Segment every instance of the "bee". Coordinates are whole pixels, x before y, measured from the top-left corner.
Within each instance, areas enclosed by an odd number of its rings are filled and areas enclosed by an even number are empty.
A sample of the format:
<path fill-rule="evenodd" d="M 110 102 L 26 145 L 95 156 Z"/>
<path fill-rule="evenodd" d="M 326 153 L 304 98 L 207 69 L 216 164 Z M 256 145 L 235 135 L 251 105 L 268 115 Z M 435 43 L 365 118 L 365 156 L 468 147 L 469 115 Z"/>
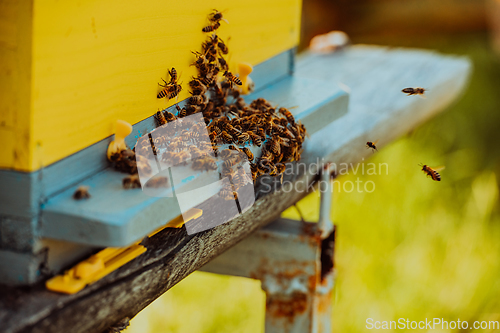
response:
<path fill-rule="evenodd" d="M 283 181 L 283 175 L 286 169 L 286 165 L 282 163 L 276 163 L 275 165 L 277 172 L 278 175 L 281 175 L 280 182 L 282 185 Z"/>
<path fill-rule="evenodd" d="M 79 186 L 75 192 L 74 191 L 73 198 L 76 200 L 87 199 L 91 197 L 91 196 L 88 191 L 89 187 L 90 186 L 80 186 L 80 188 Z"/>
<path fill-rule="evenodd" d="M 207 26 L 202 29 L 202 32 L 207 32 L 205 33 L 211 32 L 217 30 L 220 26 L 220 22 L 218 21 L 216 22 L 211 25 Z"/>
<path fill-rule="evenodd" d="M 168 183 L 168 178 L 166 177 L 153 177 L 147 182 L 145 186 L 147 187 L 154 188 L 167 187 Z"/>
<path fill-rule="evenodd" d="M 278 140 L 272 140 L 274 141 L 270 141 L 268 145 L 271 153 L 276 156 L 281 154 L 281 146 Z"/>
<path fill-rule="evenodd" d="M 271 176 L 275 176 L 277 173 L 277 169 L 275 165 L 273 164 L 271 160 L 262 158 L 258 163 L 260 171 L 263 174 L 268 174 Z"/>
<path fill-rule="evenodd" d="M 255 145 L 259 147 L 262 145 L 262 141 L 261 137 L 253 132 L 249 132 L 251 139 L 254 145 Z"/>
<path fill-rule="evenodd" d="M 443 170 L 444 168 L 443 166 L 435 168 L 432 168 L 426 165 L 419 164 L 422 166 L 422 169 L 420 169 L 434 180 L 437 181 L 441 181 L 441 177 L 439 173 L 437 171 Z"/>
<path fill-rule="evenodd" d="M 172 113 L 169 113 L 171 112 L 165 110 L 163 113 L 164 116 L 167 121 L 167 122 L 171 122 L 177 120 L 176 116 Z M 179 112 L 180 108 L 176 103 L 176 108 Z"/>
<path fill-rule="evenodd" d="M 114 154 L 110 158 L 110 162 L 114 163 L 114 167 L 116 170 L 132 174 L 137 172 L 137 165 L 135 152 L 128 148 Z"/>
<path fill-rule="evenodd" d="M 231 188 L 227 186 L 225 186 L 219 191 L 219 195 L 222 199 L 227 200 L 234 200 L 235 198 L 234 194 Z"/>
<path fill-rule="evenodd" d="M 268 147 L 264 147 L 264 149 L 262 151 L 261 159 L 270 160 L 274 159 L 273 153 L 266 148 Z"/>
<path fill-rule="evenodd" d="M 170 76 L 170 80 L 169 84 L 173 84 L 172 85 L 176 84 L 177 78 L 178 78 L 177 76 L 177 72 L 175 68 L 173 66 L 171 70 L 168 70 L 168 72 Z"/>
<path fill-rule="evenodd" d="M 197 159 L 193 161 L 192 168 L 195 170 L 207 170 L 205 171 L 212 170 L 217 170 L 217 166 L 216 161 L 214 158 L 205 155 L 204 157 L 198 158 Z"/>
<path fill-rule="evenodd" d="M 280 107 L 278 111 L 285 116 L 289 123 L 291 124 L 295 124 L 295 120 L 291 112 L 287 109 L 283 107 Z"/>
<path fill-rule="evenodd" d="M 207 92 L 207 88 L 201 81 L 197 79 L 194 79 L 190 81 L 189 84 L 192 90 L 192 94 L 195 95 L 202 95 L 206 93 Z"/>
<path fill-rule="evenodd" d="M 248 133 L 244 132 L 242 133 L 238 133 L 236 136 L 237 140 L 239 144 L 243 144 L 248 141 L 250 140 L 250 135 Z"/>
<path fill-rule="evenodd" d="M 219 42 L 218 40 L 217 46 L 222 54 L 227 55 L 229 51 L 229 50 L 226 44 L 220 39 L 219 38 Z"/>
<path fill-rule="evenodd" d="M 243 147 L 242 150 L 247 156 L 249 160 L 249 161 L 253 161 L 254 157 L 254 156 L 250 149 L 246 147 Z"/>
<path fill-rule="evenodd" d="M 147 158 L 144 157 L 139 155 L 136 155 L 137 171 L 144 175 L 148 175 L 151 174 L 152 170 L 151 166 L 148 161 Z"/>
<path fill-rule="evenodd" d="M 401 90 L 409 96 L 414 95 L 419 95 L 423 97 L 424 97 L 424 92 L 425 94 L 426 89 L 422 88 L 405 88 Z"/>
<path fill-rule="evenodd" d="M 368 141 L 366 144 L 367 149 L 370 148 L 371 148 L 373 152 L 377 150 L 378 151 L 377 147 L 376 146 L 376 145 L 378 141 L 378 140 L 374 142 L 372 142 Z"/>
<path fill-rule="evenodd" d="M 221 88 L 219 84 L 215 84 L 214 89 L 215 87 L 215 98 L 216 102 L 220 105 L 225 105 L 227 100 L 227 91 Z"/>
<path fill-rule="evenodd" d="M 229 67 L 226 61 L 223 57 L 219 57 L 217 60 L 219 64 L 219 66 L 222 70 L 226 71 L 230 68 Z"/>
<path fill-rule="evenodd" d="M 122 184 L 123 188 L 128 189 L 141 188 L 141 185 L 140 180 L 138 174 L 134 174 L 123 178 L 122 180 Z"/>
<path fill-rule="evenodd" d="M 189 152 L 188 152 L 184 150 L 181 151 L 173 154 L 171 158 L 171 161 L 173 165 L 183 164 L 184 163 L 185 165 L 186 161 L 190 158 L 190 156 Z"/>
<path fill-rule="evenodd" d="M 228 148 L 228 149 L 233 150 L 239 152 L 241 152 L 240 148 L 237 147 L 233 145 L 229 145 Z"/>
<path fill-rule="evenodd" d="M 196 57 L 196 59 L 194 63 L 190 65 L 195 65 L 195 67 L 198 67 L 203 65 L 204 64 L 208 63 L 207 59 L 206 59 L 205 55 L 204 55 L 199 52 L 195 51 L 191 51 Z"/>
<path fill-rule="evenodd" d="M 242 83 L 240 79 L 232 74 L 232 73 L 226 70 L 223 75 L 224 76 L 226 77 L 229 82 L 234 83 L 237 85 L 242 85 Z"/>
<path fill-rule="evenodd" d="M 189 102 L 192 105 L 199 105 L 203 103 L 204 101 L 204 96 L 202 95 L 194 95 L 190 97 Z"/>
<path fill-rule="evenodd" d="M 160 126 L 164 125 L 168 122 L 162 111 L 158 111 L 155 115 L 155 119 L 157 122 L 158 126 Z"/>
<path fill-rule="evenodd" d="M 177 115 L 178 118 L 184 118 L 187 114 L 187 109 L 185 108 L 181 108 L 177 105 L 176 104 L 176 108 L 178 112 Z"/>
<path fill-rule="evenodd" d="M 234 141 L 233 136 L 227 133 L 227 131 L 222 131 L 221 136 L 223 141 L 227 143 L 232 143 Z"/>
<path fill-rule="evenodd" d="M 226 22 L 227 24 L 227 20 L 223 18 L 223 16 L 222 12 L 218 11 L 219 10 L 213 9 L 214 13 L 211 13 L 209 16 L 209 20 L 212 22 L 218 22 L 222 20 Z"/>
<path fill-rule="evenodd" d="M 158 99 L 166 97 L 167 99 L 171 99 L 175 97 L 179 94 L 182 89 L 181 85 L 177 84 L 173 84 L 167 83 L 162 79 L 165 83 L 165 85 L 158 84 L 164 88 L 157 95 Z"/>
<path fill-rule="evenodd" d="M 233 156 L 233 152 L 229 149 L 225 149 L 220 152 L 220 157 L 225 160 L 231 158 L 229 157 Z"/>
<path fill-rule="evenodd" d="M 216 61 L 218 53 L 218 52 L 215 45 L 206 45 L 205 55 L 208 61 L 209 71 L 212 72 L 215 65 L 212 62 Z"/>

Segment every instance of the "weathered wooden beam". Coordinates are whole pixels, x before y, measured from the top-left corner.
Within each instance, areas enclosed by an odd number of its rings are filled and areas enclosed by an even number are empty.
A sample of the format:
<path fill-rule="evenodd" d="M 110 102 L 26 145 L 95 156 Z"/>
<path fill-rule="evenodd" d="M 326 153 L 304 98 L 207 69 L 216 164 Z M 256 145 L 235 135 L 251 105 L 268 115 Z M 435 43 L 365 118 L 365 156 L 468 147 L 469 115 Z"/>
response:
<path fill-rule="evenodd" d="M 424 51 L 391 49 L 382 47 L 356 46 L 339 53 L 319 56 L 310 55 L 298 60 L 296 75 L 318 79 L 325 78 L 334 86 L 341 82 L 351 90 L 350 109 L 348 114 L 315 133 L 306 142 L 302 162 L 306 167 L 293 167 L 294 173 L 287 172 L 283 185 L 276 179 L 262 178 L 256 185 L 256 200 L 254 206 L 244 214 L 229 222 L 193 236 L 188 236 L 184 229 L 166 229 L 144 242 L 149 251 L 92 285 L 73 295 L 61 295 L 47 291 L 41 284 L 29 289 L 0 287 L 0 320 L 3 332 L 9 333 L 30 332 L 100 332 L 125 317 L 131 318 L 159 296 L 188 275 L 260 227 L 277 218 L 282 211 L 306 195 L 316 177 L 314 168 L 307 168 L 315 163 L 317 159 L 338 163 L 353 163 L 372 153 L 364 147 L 366 140 L 380 138 L 380 145 L 388 143 L 434 115 L 457 98 L 465 85 L 471 65 L 467 59 L 440 55 Z M 405 86 L 423 86 L 430 89 L 427 99 L 406 96 L 399 91 Z M 213 203 L 205 201 L 200 208 Z"/>

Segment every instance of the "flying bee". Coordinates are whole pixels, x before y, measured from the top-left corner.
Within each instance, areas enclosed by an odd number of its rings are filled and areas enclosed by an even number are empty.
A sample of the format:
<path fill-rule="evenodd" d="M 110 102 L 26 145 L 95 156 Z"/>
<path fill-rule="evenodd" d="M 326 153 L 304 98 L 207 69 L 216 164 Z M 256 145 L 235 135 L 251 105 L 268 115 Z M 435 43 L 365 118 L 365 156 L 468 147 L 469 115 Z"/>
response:
<path fill-rule="evenodd" d="M 89 187 L 90 186 L 80 186 L 80 188 L 79 186 L 75 192 L 74 191 L 73 198 L 76 200 L 87 199 L 91 197 L 88 191 Z"/>
<path fill-rule="evenodd" d="M 141 184 L 140 182 L 139 175 L 138 174 L 134 174 L 123 178 L 122 180 L 122 184 L 123 188 L 128 189 L 141 188 Z"/>
<path fill-rule="evenodd" d="M 254 156 L 250 149 L 246 147 L 243 147 L 242 150 L 247 156 L 249 160 L 249 161 L 253 161 L 254 157 Z"/>
<path fill-rule="evenodd" d="M 367 149 L 370 148 L 371 148 L 373 152 L 376 151 L 378 151 L 377 147 L 376 146 L 376 145 L 378 141 L 378 140 L 374 142 L 372 142 L 368 141 L 366 144 Z"/>
<path fill-rule="evenodd" d="M 432 178 L 433 180 L 437 181 L 441 181 L 441 177 L 439 173 L 437 171 L 443 170 L 444 168 L 444 166 L 443 166 L 435 168 L 428 167 L 430 166 L 420 164 L 421 167 L 422 165 L 422 171 Z"/>
<path fill-rule="evenodd" d="M 421 88 L 405 88 L 401 90 L 409 96 L 414 95 L 420 95 L 421 97 L 425 97 L 424 94 L 426 90 L 427 89 Z"/>
<path fill-rule="evenodd" d="M 242 83 L 240 79 L 232 74 L 232 73 L 226 70 L 223 75 L 224 76 L 226 77 L 229 82 L 234 83 L 237 85 L 242 85 Z"/>
<path fill-rule="evenodd" d="M 218 21 L 216 22 L 211 25 L 207 26 L 202 29 L 202 32 L 207 32 L 205 33 L 211 32 L 217 30 L 220 26 L 220 22 Z"/>

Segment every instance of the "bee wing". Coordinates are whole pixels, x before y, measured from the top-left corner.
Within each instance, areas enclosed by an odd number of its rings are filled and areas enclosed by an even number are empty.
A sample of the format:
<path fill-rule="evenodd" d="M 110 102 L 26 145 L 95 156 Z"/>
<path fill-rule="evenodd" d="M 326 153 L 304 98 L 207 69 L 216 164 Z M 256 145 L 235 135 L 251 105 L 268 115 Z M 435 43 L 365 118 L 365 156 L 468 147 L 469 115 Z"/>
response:
<path fill-rule="evenodd" d="M 379 139 L 375 141 L 373 143 L 375 146 L 379 141 Z"/>
<path fill-rule="evenodd" d="M 422 94 L 419 94 L 418 96 L 423 99 L 426 99 L 427 98 L 426 95 Z"/>
<path fill-rule="evenodd" d="M 442 170 L 445 169 L 445 166 L 441 166 L 437 167 L 431 169 L 437 172 Z"/>

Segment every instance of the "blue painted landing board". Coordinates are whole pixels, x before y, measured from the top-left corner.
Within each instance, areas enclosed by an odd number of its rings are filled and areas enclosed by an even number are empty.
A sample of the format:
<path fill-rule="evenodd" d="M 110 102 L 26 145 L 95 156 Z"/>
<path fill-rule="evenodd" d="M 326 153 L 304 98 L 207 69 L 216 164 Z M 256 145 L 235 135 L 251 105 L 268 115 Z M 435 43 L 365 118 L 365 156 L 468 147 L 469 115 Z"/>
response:
<path fill-rule="evenodd" d="M 121 181 L 125 174 L 108 169 L 79 184 L 90 186 L 91 199 L 76 201 L 71 198 L 77 186 L 68 189 L 48 200 L 42 209 L 42 217 L 41 236 L 95 246 L 125 246 L 140 239 L 181 214 L 179 206 L 176 198 L 159 198 L 147 196 L 140 189 L 126 190 L 122 188 Z M 247 102 L 263 96 L 274 104 L 287 107 L 298 106 L 290 110 L 297 120 L 301 120 L 311 134 L 347 113 L 348 103 L 348 94 L 322 80 L 299 77 L 288 77 L 246 98 Z M 192 202 L 193 207 L 201 202 Z"/>

